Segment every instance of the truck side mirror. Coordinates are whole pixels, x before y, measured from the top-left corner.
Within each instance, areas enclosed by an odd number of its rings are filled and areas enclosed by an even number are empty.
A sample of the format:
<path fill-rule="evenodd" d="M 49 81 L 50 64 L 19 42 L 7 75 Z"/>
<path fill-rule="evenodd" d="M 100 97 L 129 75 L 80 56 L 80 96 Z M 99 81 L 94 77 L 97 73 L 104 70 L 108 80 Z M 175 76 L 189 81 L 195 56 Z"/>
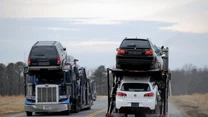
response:
<path fill-rule="evenodd" d="M 74 62 L 80 61 L 78 59 L 74 59 Z"/>
<path fill-rule="evenodd" d="M 164 59 L 166 56 L 167 55 L 163 54 L 160 56 Z"/>

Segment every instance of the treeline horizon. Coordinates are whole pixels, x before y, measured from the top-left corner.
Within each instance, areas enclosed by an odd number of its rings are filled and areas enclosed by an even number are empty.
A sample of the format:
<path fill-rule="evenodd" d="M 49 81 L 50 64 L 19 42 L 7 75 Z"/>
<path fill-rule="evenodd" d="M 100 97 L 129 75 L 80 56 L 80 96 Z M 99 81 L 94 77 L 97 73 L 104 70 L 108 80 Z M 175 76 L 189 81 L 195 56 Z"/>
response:
<path fill-rule="evenodd" d="M 171 89 L 172 87 L 172 95 L 190 95 L 196 93 L 202 93 L 200 94 L 208 93 L 208 83 L 206 82 L 208 78 L 208 68 L 207 66 L 201 67 L 196 67 L 195 65 L 191 64 L 184 64 L 184 66 L 180 68 L 173 70 L 171 70 L 172 76 L 171 85 L 172 83 Z M 7 95 L 24 95 L 24 83 L 23 72 L 25 63 L 20 61 L 15 63 L 10 63 L 7 65 L 0 63 L 0 95 L 4 96 Z M 95 80 L 96 84 L 97 95 L 107 95 L 107 82 L 106 69 L 104 65 L 101 65 L 95 69 L 86 69 L 87 71 L 87 76 L 90 78 Z M 110 78 L 111 82 L 112 84 L 112 78 L 111 80 Z"/>

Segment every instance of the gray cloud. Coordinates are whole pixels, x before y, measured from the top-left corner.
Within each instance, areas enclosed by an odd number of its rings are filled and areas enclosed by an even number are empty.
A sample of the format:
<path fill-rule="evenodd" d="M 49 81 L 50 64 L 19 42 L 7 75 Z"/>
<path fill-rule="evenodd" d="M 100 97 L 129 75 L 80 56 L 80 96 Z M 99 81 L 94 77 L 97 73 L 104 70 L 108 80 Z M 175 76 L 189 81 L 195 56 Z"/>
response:
<path fill-rule="evenodd" d="M 63 43 L 67 48 L 68 53 L 73 55 L 80 60 L 80 64 L 84 66 L 92 68 L 102 64 L 109 66 L 115 65 L 115 56 L 116 52 L 115 50 L 118 46 L 121 40 L 125 37 L 136 37 L 148 38 L 152 40 L 156 44 L 159 46 L 164 45 L 169 46 L 171 51 L 170 56 L 170 65 L 171 69 L 176 69 L 174 68 L 180 67 L 187 63 L 192 63 L 199 66 L 202 66 L 207 64 L 208 51 L 206 51 L 206 43 L 208 43 L 208 33 L 203 33 L 199 34 L 195 33 L 190 33 L 167 30 L 162 30 L 159 28 L 174 25 L 173 23 L 160 22 L 146 21 L 119 21 L 123 23 L 118 25 L 114 24 L 103 25 L 81 24 L 74 24 L 74 19 L 40 19 L 0 19 L 0 46 L 1 58 L 1 62 L 7 63 L 10 62 L 14 62 L 22 60 L 27 59 L 28 53 L 31 47 L 36 41 L 41 40 L 57 40 Z M 71 30 L 46 30 L 52 27 L 55 29 L 77 29 L 77 31 Z M 89 44 L 90 41 L 94 42 L 94 44 Z M 73 45 L 74 41 L 77 43 Z"/>

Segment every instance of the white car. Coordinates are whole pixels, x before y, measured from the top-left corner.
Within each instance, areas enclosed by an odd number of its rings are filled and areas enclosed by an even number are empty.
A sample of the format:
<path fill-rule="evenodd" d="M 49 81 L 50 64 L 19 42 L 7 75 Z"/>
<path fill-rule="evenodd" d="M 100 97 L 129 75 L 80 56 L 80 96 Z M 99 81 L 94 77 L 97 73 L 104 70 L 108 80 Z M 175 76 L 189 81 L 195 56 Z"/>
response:
<path fill-rule="evenodd" d="M 117 110 L 121 113 L 133 111 L 150 111 L 155 112 L 156 107 L 158 99 L 160 98 L 157 85 L 154 84 L 156 83 L 150 82 L 150 77 L 137 77 L 123 76 L 123 78 L 121 81 L 119 86 L 118 87 L 116 97 L 116 110 Z"/>

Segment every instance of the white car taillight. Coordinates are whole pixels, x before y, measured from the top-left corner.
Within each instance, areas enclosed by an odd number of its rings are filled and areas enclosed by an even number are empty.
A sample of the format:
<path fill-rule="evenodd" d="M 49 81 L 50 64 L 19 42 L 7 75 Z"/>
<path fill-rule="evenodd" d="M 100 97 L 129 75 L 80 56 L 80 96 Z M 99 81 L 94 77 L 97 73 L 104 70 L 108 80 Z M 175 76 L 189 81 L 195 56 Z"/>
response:
<path fill-rule="evenodd" d="M 123 97 L 127 96 L 127 94 L 122 92 L 118 92 L 117 95 L 121 97 Z"/>
<path fill-rule="evenodd" d="M 144 94 L 144 97 L 151 97 L 155 95 L 153 94 L 155 93 L 152 92 Z"/>

